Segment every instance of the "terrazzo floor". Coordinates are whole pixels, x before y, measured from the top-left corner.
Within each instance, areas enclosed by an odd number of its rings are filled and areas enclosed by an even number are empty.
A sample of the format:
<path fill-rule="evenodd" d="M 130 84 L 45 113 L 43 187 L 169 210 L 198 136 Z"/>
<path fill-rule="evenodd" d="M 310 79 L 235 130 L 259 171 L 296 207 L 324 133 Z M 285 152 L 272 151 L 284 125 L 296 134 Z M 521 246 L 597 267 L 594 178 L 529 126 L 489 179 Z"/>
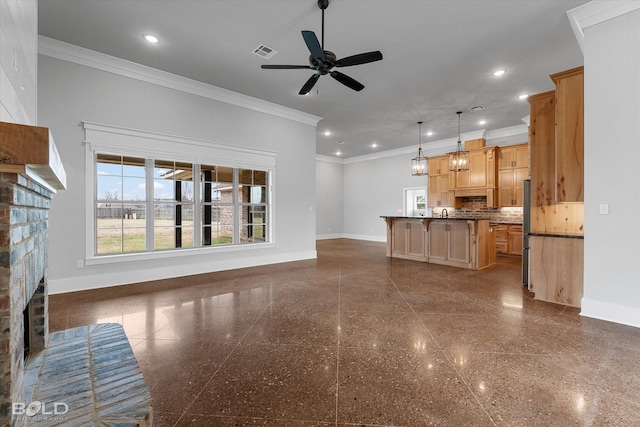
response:
<path fill-rule="evenodd" d="M 156 426 L 222 426 L 245 425 L 293 426 L 425 426 L 429 425 L 472 426 L 640 426 L 640 329 L 578 316 L 580 310 L 533 300 L 521 286 L 520 259 L 500 257 L 498 265 L 479 272 L 385 257 L 385 244 L 343 239 L 317 241 L 318 259 L 151 282 L 121 287 L 49 296 L 50 331 L 114 321 L 123 325 L 151 391 Z"/>

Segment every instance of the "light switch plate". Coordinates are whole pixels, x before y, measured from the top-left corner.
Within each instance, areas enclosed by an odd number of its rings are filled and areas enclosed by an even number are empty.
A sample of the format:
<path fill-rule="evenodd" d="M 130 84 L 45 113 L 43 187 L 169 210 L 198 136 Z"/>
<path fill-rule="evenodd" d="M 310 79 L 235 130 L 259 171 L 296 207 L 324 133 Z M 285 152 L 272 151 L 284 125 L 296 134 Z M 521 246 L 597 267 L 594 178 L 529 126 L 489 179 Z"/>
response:
<path fill-rule="evenodd" d="M 600 214 L 603 215 L 608 215 L 609 213 L 609 204 L 600 204 Z"/>

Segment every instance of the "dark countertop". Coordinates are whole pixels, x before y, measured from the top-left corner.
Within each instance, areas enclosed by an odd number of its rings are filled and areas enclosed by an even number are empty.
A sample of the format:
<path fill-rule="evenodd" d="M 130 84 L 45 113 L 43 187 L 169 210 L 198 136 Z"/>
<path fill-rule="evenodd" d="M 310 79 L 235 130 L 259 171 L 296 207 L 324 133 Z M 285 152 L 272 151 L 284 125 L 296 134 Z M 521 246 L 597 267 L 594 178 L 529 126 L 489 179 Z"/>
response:
<path fill-rule="evenodd" d="M 584 235 L 583 234 L 564 232 L 530 232 L 528 236 L 545 237 L 567 238 L 584 239 Z"/>
<path fill-rule="evenodd" d="M 381 218 L 388 219 L 418 219 L 441 220 L 460 220 L 464 221 L 475 220 L 489 220 L 489 218 L 485 218 L 463 217 L 443 217 L 421 216 L 411 216 L 392 215 L 388 216 L 380 216 Z"/>
<path fill-rule="evenodd" d="M 490 225 L 523 225 L 523 223 L 521 222 L 514 222 L 502 221 L 498 221 L 492 220 L 491 222 L 490 220 Z"/>

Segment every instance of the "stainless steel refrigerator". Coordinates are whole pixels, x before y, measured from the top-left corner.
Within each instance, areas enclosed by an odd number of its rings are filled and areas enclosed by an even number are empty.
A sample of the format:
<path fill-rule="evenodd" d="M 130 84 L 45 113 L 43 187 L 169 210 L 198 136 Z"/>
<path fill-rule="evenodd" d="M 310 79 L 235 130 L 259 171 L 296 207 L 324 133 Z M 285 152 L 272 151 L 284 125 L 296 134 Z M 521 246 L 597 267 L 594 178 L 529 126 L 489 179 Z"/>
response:
<path fill-rule="evenodd" d="M 523 216 L 522 239 L 522 280 L 523 286 L 528 287 L 529 281 L 529 239 L 531 220 L 531 195 L 530 180 L 528 179 L 523 182 Z"/>

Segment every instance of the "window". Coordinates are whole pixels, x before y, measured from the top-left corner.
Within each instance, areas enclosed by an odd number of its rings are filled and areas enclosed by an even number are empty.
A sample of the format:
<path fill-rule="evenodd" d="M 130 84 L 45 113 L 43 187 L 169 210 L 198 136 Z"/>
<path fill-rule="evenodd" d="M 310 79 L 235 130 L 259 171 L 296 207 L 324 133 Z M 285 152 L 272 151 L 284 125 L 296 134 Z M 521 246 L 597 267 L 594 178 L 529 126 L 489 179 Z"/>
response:
<path fill-rule="evenodd" d="M 144 251 L 146 243 L 146 201 L 145 160 L 140 158 L 103 154 L 99 154 L 96 160 L 96 226 L 96 254 L 101 255 Z"/>
<path fill-rule="evenodd" d="M 199 140 L 87 122 L 83 122 L 87 181 L 94 184 L 86 186 L 86 251 L 85 262 L 89 265 L 134 260 L 185 256 L 189 254 L 275 247 L 273 224 L 273 182 L 275 174 L 276 152 Z"/>
<path fill-rule="evenodd" d="M 235 218 L 234 211 L 236 200 L 234 189 L 233 169 L 229 167 L 204 165 L 201 167 L 202 205 L 201 225 L 202 231 L 202 246 L 226 244 L 233 242 Z"/>
<path fill-rule="evenodd" d="M 215 165 L 203 165 L 167 160 L 142 158 L 102 153 L 96 153 L 96 176 L 95 255 L 117 254 L 224 245 L 263 243 L 268 241 L 268 171 Z"/>
<path fill-rule="evenodd" d="M 154 216 L 153 222 L 154 250 L 194 247 L 194 188 L 193 165 L 188 163 L 162 160 L 155 160 L 153 170 L 153 198 L 154 204 L 153 208 Z"/>

